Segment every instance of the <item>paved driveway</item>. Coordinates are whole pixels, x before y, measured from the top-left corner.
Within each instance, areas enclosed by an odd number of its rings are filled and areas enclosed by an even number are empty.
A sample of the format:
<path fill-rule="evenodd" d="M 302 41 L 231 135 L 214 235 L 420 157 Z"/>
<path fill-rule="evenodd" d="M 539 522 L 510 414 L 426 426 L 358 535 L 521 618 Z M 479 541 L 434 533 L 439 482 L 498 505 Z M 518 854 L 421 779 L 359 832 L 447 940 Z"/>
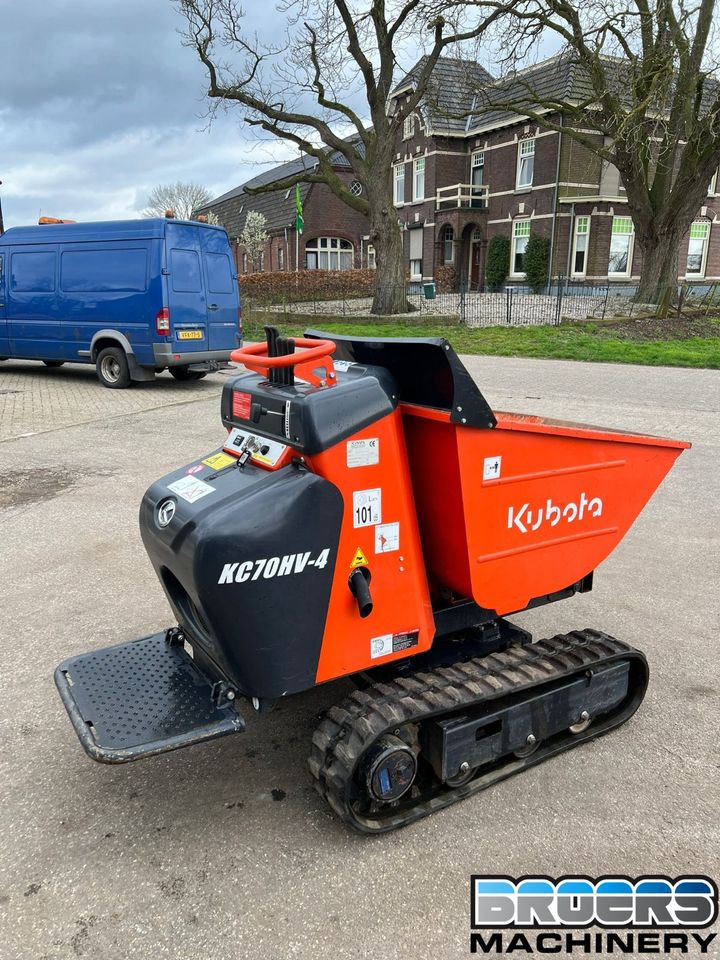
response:
<path fill-rule="evenodd" d="M 317 712 L 346 694 L 346 682 L 293 698 L 262 720 L 250 715 L 246 734 L 118 768 L 96 766 L 81 751 L 52 684 L 53 666 L 67 655 L 160 630 L 171 618 L 137 533 L 137 508 L 144 489 L 157 476 L 214 448 L 222 434 L 218 410 L 219 376 L 194 385 L 159 384 L 122 393 L 106 391 L 80 373 L 3 371 L 0 389 L 19 383 L 32 410 L 36 396 L 51 395 L 47 412 L 21 421 L 22 433 L 41 426 L 47 433 L 0 442 L 0 639 L 3 671 L 0 705 L 0 956 L 9 960 L 118 960 L 128 957 L 204 960 L 367 957 L 451 960 L 468 956 L 468 886 L 470 873 L 720 873 L 719 631 L 717 594 L 719 549 L 720 373 L 474 357 L 468 364 L 494 406 L 678 436 L 694 441 L 618 551 L 600 570 L 594 592 L 517 618 L 540 635 L 593 625 L 644 647 L 651 662 L 652 682 L 645 705 L 625 728 L 562 758 L 558 758 L 394 835 L 369 840 L 351 834 L 334 819 L 311 789 L 304 762 Z"/>

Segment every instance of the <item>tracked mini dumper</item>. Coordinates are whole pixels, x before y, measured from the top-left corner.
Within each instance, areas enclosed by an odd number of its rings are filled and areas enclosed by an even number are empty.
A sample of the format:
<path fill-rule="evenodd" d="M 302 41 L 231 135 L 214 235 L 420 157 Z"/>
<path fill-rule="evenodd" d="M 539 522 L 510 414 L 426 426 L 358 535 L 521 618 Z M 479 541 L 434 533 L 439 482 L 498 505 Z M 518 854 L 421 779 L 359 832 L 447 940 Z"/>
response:
<path fill-rule="evenodd" d="M 267 342 L 236 351 L 232 358 L 249 370 L 224 385 L 221 415 L 228 434 L 221 448 L 152 484 L 139 511 L 142 539 L 178 622 L 162 634 L 72 657 L 56 668 L 56 684 L 82 745 L 90 756 L 104 763 L 121 763 L 244 730 L 240 700 L 263 714 L 284 698 L 340 677 L 353 677 L 358 688 L 323 717 L 312 739 L 309 768 L 319 791 L 342 819 L 361 832 L 377 833 L 403 826 L 524 769 L 621 726 L 640 706 L 649 678 L 644 654 L 594 628 L 536 641 L 505 616 L 591 590 L 593 571 L 618 544 L 683 449 L 686 442 L 493 411 L 448 343 L 442 339 L 360 339 L 309 332 L 304 339 L 286 340 L 268 327 Z"/>

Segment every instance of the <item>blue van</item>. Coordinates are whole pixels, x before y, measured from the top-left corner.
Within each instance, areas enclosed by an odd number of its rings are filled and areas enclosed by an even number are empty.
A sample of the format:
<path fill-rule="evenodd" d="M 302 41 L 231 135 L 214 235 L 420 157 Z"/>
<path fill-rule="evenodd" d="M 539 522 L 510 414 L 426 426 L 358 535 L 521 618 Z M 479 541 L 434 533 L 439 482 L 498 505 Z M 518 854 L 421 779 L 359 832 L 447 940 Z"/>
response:
<path fill-rule="evenodd" d="M 231 350 L 242 344 L 239 290 L 226 230 L 206 223 L 168 219 L 137 220 L 70 224 L 64 223 L 12 228 L 0 236 L 0 360 L 11 358 L 38 360 L 51 367 L 71 362 L 94 363 L 100 383 L 111 388 L 127 387 L 133 381 L 154 379 L 155 373 L 167 369 L 177 380 L 197 380 L 228 361 Z"/>

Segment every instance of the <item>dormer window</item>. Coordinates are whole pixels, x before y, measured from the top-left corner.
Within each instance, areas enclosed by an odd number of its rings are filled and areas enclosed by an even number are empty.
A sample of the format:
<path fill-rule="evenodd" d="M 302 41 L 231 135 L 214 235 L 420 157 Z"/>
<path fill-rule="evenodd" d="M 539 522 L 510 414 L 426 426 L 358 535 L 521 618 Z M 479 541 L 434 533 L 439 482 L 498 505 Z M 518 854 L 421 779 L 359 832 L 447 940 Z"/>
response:
<path fill-rule="evenodd" d="M 415 132 L 415 114 L 411 113 L 404 119 L 403 128 L 403 139 L 406 140 L 412 138 Z"/>

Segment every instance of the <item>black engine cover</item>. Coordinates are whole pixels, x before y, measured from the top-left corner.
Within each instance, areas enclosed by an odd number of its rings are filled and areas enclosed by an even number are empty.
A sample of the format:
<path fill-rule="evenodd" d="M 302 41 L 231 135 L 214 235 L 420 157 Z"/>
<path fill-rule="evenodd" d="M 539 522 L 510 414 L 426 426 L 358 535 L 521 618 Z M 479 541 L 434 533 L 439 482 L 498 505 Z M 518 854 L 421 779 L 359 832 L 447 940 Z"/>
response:
<path fill-rule="evenodd" d="M 194 648 L 246 696 L 273 699 L 314 686 L 337 552 L 343 507 L 342 495 L 331 482 L 294 465 L 270 473 L 249 463 L 244 468 L 230 467 L 216 474 L 207 471 L 201 476 L 214 490 L 191 504 L 167 488 L 169 484 L 188 475 L 186 467 L 155 482 L 144 496 L 139 515 L 143 542 L 181 626 L 188 635 Z M 157 510 L 170 499 L 175 500 L 175 512 L 167 526 L 161 526 Z"/>

